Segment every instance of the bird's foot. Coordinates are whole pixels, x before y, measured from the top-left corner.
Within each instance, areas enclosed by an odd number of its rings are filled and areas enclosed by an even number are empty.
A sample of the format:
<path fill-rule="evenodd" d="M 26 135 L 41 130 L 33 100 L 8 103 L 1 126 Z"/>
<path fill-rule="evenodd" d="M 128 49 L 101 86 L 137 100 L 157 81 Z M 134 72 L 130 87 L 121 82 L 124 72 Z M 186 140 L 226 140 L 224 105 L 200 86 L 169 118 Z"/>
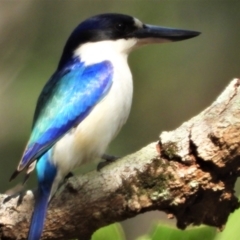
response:
<path fill-rule="evenodd" d="M 29 190 L 23 190 L 19 191 L 6 197 L 3 201 L 3 204 L 7 203 L 9 201 L 14 198 L 17 198 L 18 196 L 17 205 L 17 206 L 21 205 L 25 196 L 27 195 Z M 35 199 L 35 193 L 33 190 L 32 192 L 34 196 Z"/>
<path fill-rule="evenodd" d="M 68 180 L 70 178 L 74 176 L 75 175 L 71 172 L 70 172 L 65 176 L 64 181 L 64 182 Z"/>
<path fill-rule="evenodd" d="M 59 184 L 57 190 L 58 192 L 59 190 L 59 189 L 63 187 L 63 186 L 67 181 L 69 178 L 74 176 L 75 175 L 71 172 L 69 172 Z"/>
<path fill-rule="evenodd" d="M 112 156 L 112 155 L 103 154 L 101 158 L 102 159 L 106 161 L 98 163 L 97 167 L 97 171 L 99 171 L 103 168 L 109 164 L 113 163 L 114 162 L 121 157 Z"/>

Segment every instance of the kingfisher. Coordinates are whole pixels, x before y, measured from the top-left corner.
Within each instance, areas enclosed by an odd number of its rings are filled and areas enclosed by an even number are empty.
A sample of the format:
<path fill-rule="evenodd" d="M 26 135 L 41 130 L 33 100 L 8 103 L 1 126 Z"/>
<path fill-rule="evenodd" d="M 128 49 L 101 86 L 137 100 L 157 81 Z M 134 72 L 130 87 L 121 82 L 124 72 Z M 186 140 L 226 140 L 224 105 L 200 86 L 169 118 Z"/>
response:
<path fill-rule="evenodd" d="M 129 53 L 133 50 L 151 43 L 160 43 L 184 40 L 198 36 L 200 33 L 196 31 L 168 28 L 146 24 L 136 18 L 123 14 L 107 13 L 91 17 L 80 23 L 71 34 L 66 43 L 56 70 L 44 87 L 38 99 L 34 115 L 31 133 L 22 157 L 16 170 L 12 175 L 11 180 L 17 176 L 19 172 L 25 170 L 27 178 L 34 168 L 36 168 L 38 182 L 38 186 L 35 198 L 35 204 L 27 240 L 37 240 L 41 238 L 49 202 L 65 178 L 73 169 L 103 156 L 108 145 L 117 134 L 127 119 L 131 108 L 133 89 L 132 75 L 127 62 Z"/>

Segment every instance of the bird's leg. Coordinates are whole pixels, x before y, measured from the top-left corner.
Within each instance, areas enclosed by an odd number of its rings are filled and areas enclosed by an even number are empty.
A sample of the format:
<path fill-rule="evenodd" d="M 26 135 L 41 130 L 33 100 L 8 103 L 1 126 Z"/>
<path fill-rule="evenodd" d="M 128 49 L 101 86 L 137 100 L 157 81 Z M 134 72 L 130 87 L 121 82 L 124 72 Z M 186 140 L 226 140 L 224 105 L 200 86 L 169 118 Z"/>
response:
<path fill-rule="evenodd" d="M 97 166 L 97 171 L 99 171 L 104 167 L 111 163 L 112 163 L 121 157 L 118 157 L 106 154 L 103 154 L 101 157 L 102 160 L 106 160 L 104 162 L 100 162 Z"/>
<path fill-rule="evenodd" d="M 18 184 L 14 187 L 8 190 L 7 190 L 6 194 L 9 195 L 3 201 L 3 203 L 5 203 L 9 201 L 13 198 L 14 198 L 18 197 L 17 206 L 19 206 L 22 202 L 25 195 L 27 195 L 27 190 L 24 189 L 24 186 L 30 175 L 30 173 L 33 169 L 35 166 L 35 162 L 29 165 L 28 170 L 23 180 L 23 182 L 20 186 L 20 184 Z M 15 171 L 10 179 L 10 182 L 14 177 L 15 179 L 16 175 L 20 172 L 16 171 Z M 35 191 L 36 190 L 32 191 L 35 198 Z"/>
<path fill-rule="evenodd" d="M 19 191 L 6 197 L 3 201 L 3 205 L 4 204 L 14 198 L 18 197 L 18 195 L 20 199 L 20 196 L 23 192 L 24 192 L 26 191 L 21 191 L 23 190 Z M 22 200 L 24 198 L 22 197 L 21 197 Z"/>
<path fill-rule="evenodd" d="M 4 204 L 14 198 L 18 197 L 17 204 L 17 206 L 21 205 L 23 201 L 24 197 L 29 193 L 26 193 L 30 190 L 21 190 L 17 192 L 8 196 L 3 200 L 3 204 Z M 34 196 L 35 199 L 36 191 L 36 190 L 32 190 L 32 192 Z"/>
<path fill-rule="evenodd" d="M 11 200 L 11 199 L 16 198 L 18 197 L 17 206 L 21 205 L 22 202 L 25 196 L 29 190 L 24 190 L 22 186 L 21 189 L 16 190 L 16 188 L 8 190 L 13 192 L 15 193 L 13 193 L 8 196 L 3 200 L 3 204 Z M 65 177 L 61 184 L 59 186 L 57 190 L 59 190 L 69 178 L 74 176 L 75 175 L 71 172 L 69 172 Z M 36 191 L 36 190 L 31 191 L 33 192 L 34 197 L 35 199 Z M 25 178 L 24 181 L 25 183 Z"/>
<path fill-rule="evenodd" d="M 68 180 L 69 178 L 74 176 L 75 175 L 71 172 L 70 172 L 65 176 L 64 181 L 64 182 Z"/>
<path fill-rule="evenodd" d="M 57 191 L 55 192 L 59 191 L 60 188 L 66 183 L 69 178 L 74 176 L 75 175 L 71 172 L 69 172 L 60 183 L 57 188 Z M 54 194 L 53 199 L 55 195 L 56 194 Z"/>

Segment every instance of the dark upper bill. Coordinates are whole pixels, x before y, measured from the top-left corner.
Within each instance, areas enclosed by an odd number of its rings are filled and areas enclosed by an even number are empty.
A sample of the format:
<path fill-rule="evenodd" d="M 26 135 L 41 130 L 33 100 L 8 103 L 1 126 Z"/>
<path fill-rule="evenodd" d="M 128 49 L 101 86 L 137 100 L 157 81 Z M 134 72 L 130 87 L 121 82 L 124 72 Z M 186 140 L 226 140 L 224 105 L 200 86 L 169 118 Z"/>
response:
<path fill-rule="evenodd" d="M 189 30 L 177 29 L 173 28 L 169 28 L 151 25 L 145 24 L 142 26 L 144 27 L 139 29 L 133 33 L 133 37 L 139 38 L 140 42 L 152 43 L 150 42 L 162 42 L 175 41 L 179 41 L 189 39 L 197 36 L 201 33 L 200 32 Z"/>

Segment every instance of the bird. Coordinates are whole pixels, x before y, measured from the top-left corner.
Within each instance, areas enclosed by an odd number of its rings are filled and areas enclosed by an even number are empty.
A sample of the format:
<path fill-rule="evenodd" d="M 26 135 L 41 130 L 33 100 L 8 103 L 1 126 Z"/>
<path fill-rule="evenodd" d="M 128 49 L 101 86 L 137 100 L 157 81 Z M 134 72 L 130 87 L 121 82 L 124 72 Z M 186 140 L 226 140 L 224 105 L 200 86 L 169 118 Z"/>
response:
<path fill-rule="evenodd" d="M 133 50 L 151 43 L 160 43 L 178 41 L 192 38 L 198 36 L 201 32 L 157 26 L 143 23 L 138 19 L 128 15 L 117 13 L 104 13 L 89 18 L 80 23 L 72 32 L 65 45 L 59 62 L 53 74 L 45 85 L 37 101 L 30 136 L 21 159 L 16 170 L 11 177 L 12 181 L 21 171 L 25 170 L 27 179 L 30 173 L 36 168 L 38 184 L 34 207 L 27 239 L 32 240 L 37 240 L 41 238 L 49 202 L 52 198 L 67 175 L 74 169 L 86 163 L 103 156 L 109 144 L 118 133 L 127 120 L 131 107 L 133 91 L 132 75 L 128 63 L 128 55 Z"/>

